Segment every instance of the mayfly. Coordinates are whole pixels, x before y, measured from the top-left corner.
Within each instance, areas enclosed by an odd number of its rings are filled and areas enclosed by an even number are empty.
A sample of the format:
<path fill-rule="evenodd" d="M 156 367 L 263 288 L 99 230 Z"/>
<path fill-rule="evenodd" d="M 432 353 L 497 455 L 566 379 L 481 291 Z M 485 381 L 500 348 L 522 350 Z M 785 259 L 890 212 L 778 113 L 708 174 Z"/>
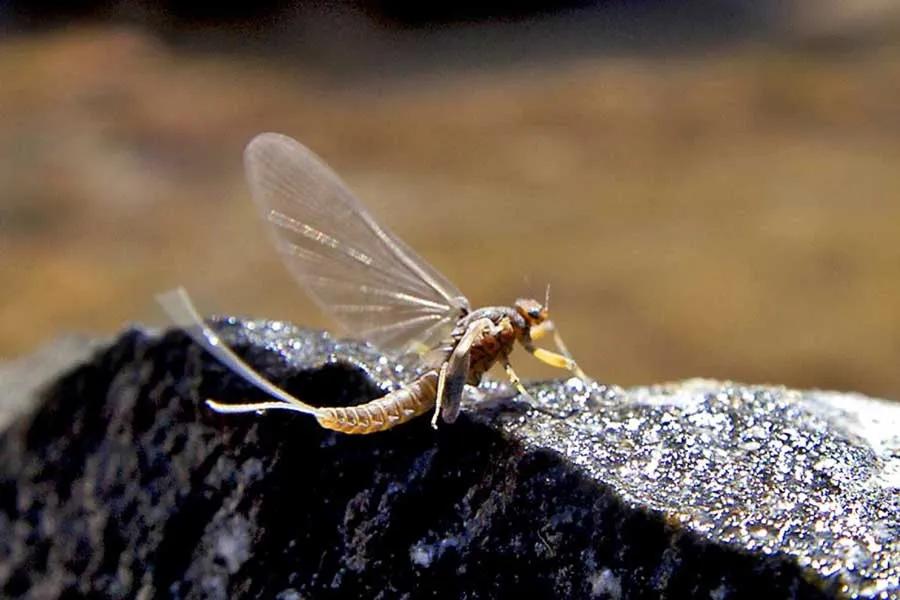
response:
<path fill-rule="evenodd" d="M 405 386 L 367 403 L 348 407 L 317 407 L 303 402 L 265 379 L 224 344 L 217 334 L 203 322 L 183 288 L 161 295 L 158 300 L 175 323 L 236 374 L 274 398 L 260 403 L 226 404 L 207 399 L 208 407 L 223 414 L 282 409 L 313 415 L 322 427 L 356 435 L 383 431 L 433 410 L 432 425 L 437 426 L 439 416 L 450 424 L 456 419 L 466 385 L 478 385 L 486 371 L 499 361 L 516 390 L 527 397 L 528 393 L 508 361 L 516 341 L 541 362 L 568 370 L 584 380 L 585 375 L 571 357 L 548 315 L 548 298 L 542 303 L 532 299 L 518 299 L 512 307 L 488 307 L 472 310 L 466 297 L 448 280 L 375 219 L 330 168 L 309 149 L 287 136 L 266 132 L 255 137 L 245 149 L 245 168 L 253 199 L 274 234 L 275 241 L 289 269 L 318 306 L 352 335 L 368 340 L 380 348 L 418 351 L 422 356 L 426 372 Z M 559 353 L 536 347 L 533 341 L 551 333 Z"/>

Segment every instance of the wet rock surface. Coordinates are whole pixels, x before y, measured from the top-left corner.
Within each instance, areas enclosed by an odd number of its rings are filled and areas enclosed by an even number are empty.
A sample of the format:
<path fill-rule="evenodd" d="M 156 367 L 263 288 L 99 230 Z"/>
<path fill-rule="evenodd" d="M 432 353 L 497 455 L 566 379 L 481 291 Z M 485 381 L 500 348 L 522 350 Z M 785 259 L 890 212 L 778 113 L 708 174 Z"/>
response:
<path fill-rule="evenodd" d="M 900 585 L 900 410 L 896 405 L 854 395 L 742 386 L 701 380 L 631 390 L 574 381 L 531 384 L 535 405 L 513 395 L 505 385 L 485 385 L 482 403 L 466 405 L 458 422 L 434 432 L 424 418 L 382 434 L 350 437 L 320 429 L 310 417 L 286 412 L 223 416 L 204 408 L 202 398 L 237 401 L 261 397 L 177 331 L 158 336 L 134 329 L 45 388 L 30 414 L 9 426 L 0 439 L 0 593 L 4 598 L 53 596 L 274 598 L 371 597 L 705 597 L 898 597 Z M 273 322 L 219 321 L 224 337 L 268 377 L 302 398 L 320 403 L 353 404 L 382 394 L 415 376 L 416 362 L 412 357 L 387 358 L 371 347 Z"/>

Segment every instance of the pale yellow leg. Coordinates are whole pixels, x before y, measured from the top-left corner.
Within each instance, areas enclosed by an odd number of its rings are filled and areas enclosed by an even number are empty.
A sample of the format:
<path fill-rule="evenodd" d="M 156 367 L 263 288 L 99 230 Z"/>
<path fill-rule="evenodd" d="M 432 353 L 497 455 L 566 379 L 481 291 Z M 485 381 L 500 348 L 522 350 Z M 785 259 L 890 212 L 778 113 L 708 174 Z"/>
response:
<path fill-rule="evenodd" d="M 575 361 L 565 342 L 563 341 L 558 329 L 553 321 L 548 320 L 531 328 L 531 339 L 536 340 L 540 339 L 549 333 L 553 333 L 553 342 L 561 354 L 573 362 Z M 576 364 L 575 368 L 579 370 L 574 373 L 582 379 L 585 379 L 584 373 Z M 577 372 L 581 372 L 580 376 Z"/>
<path fill-rule="evenodd" d="M 431 420 L 431 424 L 434 429 L 438 429 L 438 421 L 442 406 L 446 378 L 448 367 L 448 363 L 445 362 L 440 368 L 438 380 L 434 414 Z"/>
<path fill-rule="evenodd" d="M 574 360 L 561 354 L 544 349 L 532 347 L 527 350 L 537 359 L 544 363 L 554 367 L 568 370 L 584 381 L 589 381 L 585 373 L 580 368 Z"/>
<path fill-rule="evenodd" d="M 504 366 L 507 376 L 520 395 L 533 402 L 534 400 L 530 393 L 526 389 L 508 361 L 504 361 Z"/>
<path fill-rule="evenodd" d="M 547 320 L 542 323 L 538 325 L 532 326 L 529 331 L 531 339 L 537 341 L 544 337 L 547 333 L 551 331 L 555 331 L 555 326 L 552 321 Z"/>

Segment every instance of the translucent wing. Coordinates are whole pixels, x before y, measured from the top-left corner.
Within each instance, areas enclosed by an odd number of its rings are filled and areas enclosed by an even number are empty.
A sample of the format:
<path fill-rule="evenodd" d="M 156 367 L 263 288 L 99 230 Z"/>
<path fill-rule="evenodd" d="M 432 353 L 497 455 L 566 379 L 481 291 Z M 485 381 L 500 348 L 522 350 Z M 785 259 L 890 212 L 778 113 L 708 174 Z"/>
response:
<path fill-rule="evenodd" d="M 379 224 L 332 170 L 305 146 L 286 136 L 265 132 L 253 139 L 245 150 L 245 165 L 252 196 L 263 216 L 272 226 L 277 245 L 288 267 L 315 302 L 350 334 L 384 347 L 403 348 L 430 347 L 437 343 L 468 308 L 468 302 L 457 288 L 394 235 Z"/>

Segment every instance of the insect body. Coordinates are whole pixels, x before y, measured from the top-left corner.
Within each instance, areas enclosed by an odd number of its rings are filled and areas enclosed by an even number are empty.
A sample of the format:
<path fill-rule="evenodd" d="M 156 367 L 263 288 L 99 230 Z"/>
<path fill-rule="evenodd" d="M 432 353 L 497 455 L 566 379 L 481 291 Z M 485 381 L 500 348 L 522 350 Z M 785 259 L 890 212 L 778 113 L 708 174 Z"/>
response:
<path fill-rule="evenodd" d="M 521 394 L 528 394 L 508 361 L 516 342 L 541 361 L 587 379 L 570 355 L 548 316 L 547 302 L 521 298 L 511 307 L 489 307 L 471 310 L 467 299 L 455 286 L 373 218 L 332 170 L 302 144 L 283 135 L 267 133 L 254 138 L 245 150 L 245 163 L 253 199 L 268 222 L 287 265 L 313 300 L 351 333 L 382 347 L 423 352 L 426 372 L 402 388 L 364 404 L 348 407 L 318 407 L 309 405 L 267 381 L 230 350 L 203 321 L 182 288 L 159 296 L 159 301 L 176 324 L 185 329 L 193 339 L 241 377 L 274 397 L 274 401 L 230 405 L 207 399 L 207 405 L 222 414 L 284 408 L 314 416 L 322 427 L 353 434 L 381 432 L 434 409 L 432 424 L 436 427 L 439 415 L 447 422 L 455 421 L 466 385 L 477 385 L 486 371 L 498 361 Z M 560 353 L 535 347 L 534 340 L 551 333 Z"/>

